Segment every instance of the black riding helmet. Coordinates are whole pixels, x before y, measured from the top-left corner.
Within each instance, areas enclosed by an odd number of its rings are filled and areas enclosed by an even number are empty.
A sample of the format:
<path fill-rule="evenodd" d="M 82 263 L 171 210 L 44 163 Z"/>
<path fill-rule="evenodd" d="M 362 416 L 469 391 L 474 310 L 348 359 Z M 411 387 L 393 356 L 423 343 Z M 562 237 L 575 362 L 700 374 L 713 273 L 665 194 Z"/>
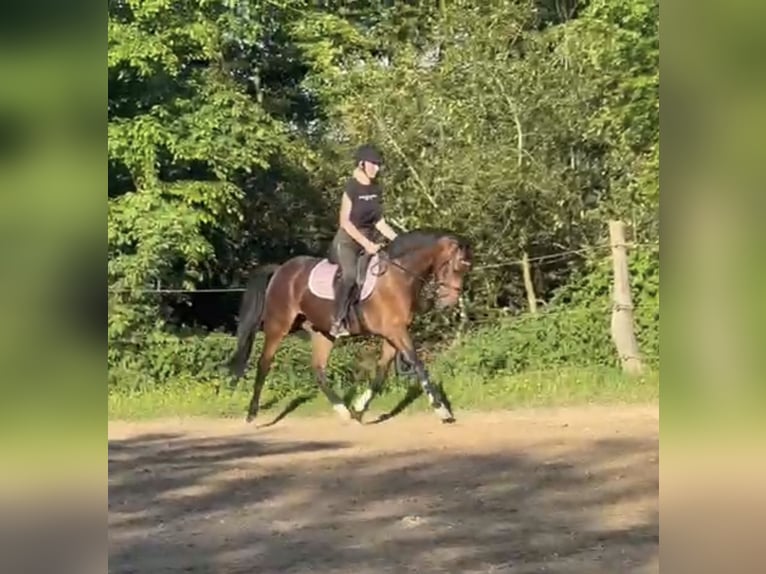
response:
<path fill-rule="evenodd" d="M 383 158 L 381 153 L 373 146 L 369 144 L 365 144 L 358 148 L 355 154 L 355 159 L 357 163 L 363 161 L 365 161 L 379 165 L 379 166 L 383 164 Z"/>

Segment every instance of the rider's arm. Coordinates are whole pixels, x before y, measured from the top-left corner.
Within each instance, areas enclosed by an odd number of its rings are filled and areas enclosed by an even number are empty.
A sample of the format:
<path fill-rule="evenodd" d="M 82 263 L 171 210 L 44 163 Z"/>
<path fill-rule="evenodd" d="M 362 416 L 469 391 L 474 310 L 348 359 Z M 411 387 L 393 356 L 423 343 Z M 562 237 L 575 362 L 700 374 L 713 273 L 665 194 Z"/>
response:
<path fill-rule="evenodd" d="M 342 197 L 339 219 L 339 226 L 343 229 L 356 241 L 367 250 L 372 249 L 374 244 L 362 234 L 350 220 L 351 206 L 351 200 L 345 192 Z"/>
<path fill-rule="evenodd" d="M 396 231 L 388 224 L 385 218 L 381 218 L 375 225 L 376 229 L 382 234 L 390 241 L 394 240 L 398 235 Z"/>

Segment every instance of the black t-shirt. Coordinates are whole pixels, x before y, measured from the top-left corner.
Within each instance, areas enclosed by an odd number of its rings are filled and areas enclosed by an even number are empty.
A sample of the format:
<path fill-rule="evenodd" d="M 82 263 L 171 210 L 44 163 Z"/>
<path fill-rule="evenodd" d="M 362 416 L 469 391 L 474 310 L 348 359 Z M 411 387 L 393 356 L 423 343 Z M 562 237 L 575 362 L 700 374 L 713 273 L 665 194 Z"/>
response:
<path fill-rule="evenodd" d="M 351 177 L 346 184 L 345 191 L 351 201 L 350 221 L 362 232 L 371 232 L 374 228 L 375 224 L 381 219 L 383 214 L 382 201 L 382 190 L 378 184 L 373 182 L 369 185 L 363 185 L 356 178 Z"/>

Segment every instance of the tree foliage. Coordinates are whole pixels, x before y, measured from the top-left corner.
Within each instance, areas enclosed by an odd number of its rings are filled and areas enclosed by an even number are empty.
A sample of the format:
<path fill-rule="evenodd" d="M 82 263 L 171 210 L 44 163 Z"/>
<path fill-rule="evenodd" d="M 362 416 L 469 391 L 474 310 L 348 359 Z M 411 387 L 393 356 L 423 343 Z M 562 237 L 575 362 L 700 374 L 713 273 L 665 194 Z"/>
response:
<path fill-rule="evenodd" d="M 597 248 L 605 243 L 606 218 L 619 217 L 630 222 L 639 241 L 658 240 L 659 88 L 658 2 L 654 0 L 500 0 L 426 3 L 217 0 L 109 0 L 109 197 L 108 230 L 110 295 L 110 360 L 117 360 L 147 334 L 172 324 L 225 326 L 237 304 L 231 297 L 144 294 L 146 288 L 230 287 L 242 283 L 249 266 L 302 253 L 323 254 L 333 232 L 342 180 L 350 174 L 352 149 L 365 140 L 381 146 L 388 161 L 383 174 L 388 217 L 403 226 L 439 225 L 467 234 L 475 243 L 479 267 L 471 276 L 468 293 L 472 317 L 486 316 L 499 308 L 522 308 L 525 300 L 519 270 L 507 261 Z M 539 298 L 548 301 L 590 267 L 586 257 L 570 256 L 539 263 L 533 270 Z"/>

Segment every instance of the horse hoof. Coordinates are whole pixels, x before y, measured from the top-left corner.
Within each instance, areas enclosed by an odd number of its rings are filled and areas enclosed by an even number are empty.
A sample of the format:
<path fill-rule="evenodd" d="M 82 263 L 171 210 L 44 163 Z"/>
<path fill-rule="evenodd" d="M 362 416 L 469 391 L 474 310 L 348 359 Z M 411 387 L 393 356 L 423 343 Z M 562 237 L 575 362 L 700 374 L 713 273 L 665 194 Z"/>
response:
<path fill-rule="evenodd" d="M 456 420 L 453 415 L 449 417 L 444 419 L 442 419 L 442 423 L 445 424 L 452 424 L 456 422 Z"/>
<path fill-rule="evenodd" d="M 357 411 L 353 409 L 350 409 L 350 411 L 351 419 L 361 424 L 363 424 L 364 411 Z"/>
<path fill-rule="evenodd" d="M 245 419 L 246 423 L 250 423 L 256 418 L 256 414 L 248 413 L 248 414 Z"/>

